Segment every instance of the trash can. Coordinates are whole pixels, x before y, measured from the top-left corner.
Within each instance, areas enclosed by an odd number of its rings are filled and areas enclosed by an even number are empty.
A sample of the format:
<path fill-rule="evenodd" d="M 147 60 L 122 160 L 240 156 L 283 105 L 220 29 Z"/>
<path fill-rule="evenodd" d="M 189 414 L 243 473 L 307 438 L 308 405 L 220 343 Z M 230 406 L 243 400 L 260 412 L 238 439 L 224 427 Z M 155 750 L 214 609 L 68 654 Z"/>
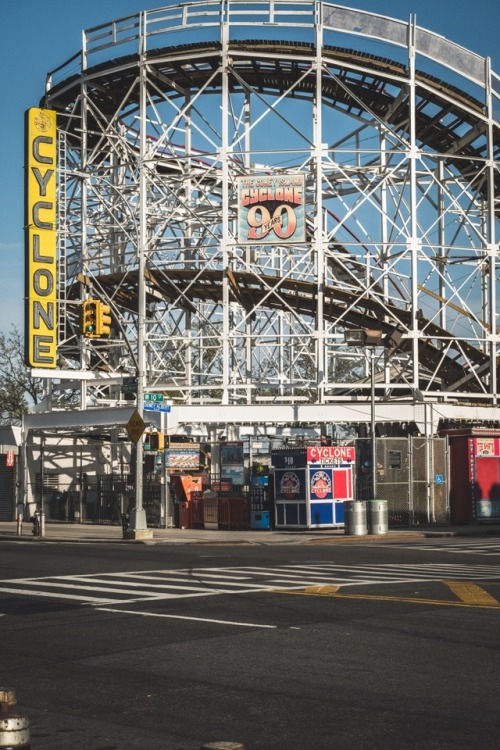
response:
<path fill-rule="evenodd" d="M 365 535 L 368 533 L 367 524 L 367 520 L 366 501 L 344 501 L 344 529 L 346 535 Z"/>
<path fill-rule="evenodd" d="M 368 502 L 368 528 L 369 534 L 379 535 L 380 534 L 384 534 L 388 532 L 388 504 L 386 500 L 375 499 Z"/>

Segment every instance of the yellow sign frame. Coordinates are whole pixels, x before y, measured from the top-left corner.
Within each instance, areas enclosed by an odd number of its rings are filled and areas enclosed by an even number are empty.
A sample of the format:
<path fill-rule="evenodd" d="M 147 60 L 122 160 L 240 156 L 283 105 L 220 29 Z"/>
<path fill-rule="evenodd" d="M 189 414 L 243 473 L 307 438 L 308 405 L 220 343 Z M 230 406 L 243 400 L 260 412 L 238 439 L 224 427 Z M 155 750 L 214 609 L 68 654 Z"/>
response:
<path fill-rule="evenodd" d="M 25 194 L 25 252 L 26 286 L 25 335 L 26 346 L 25 357 L 26 364 L 33 367 L 57 368 L 57 318 L 58 312 L 57 299 L 57 209 L 56 194 L 57 172 L 57 117 L 54 111 L 31 107 L 26 113 Z"/>

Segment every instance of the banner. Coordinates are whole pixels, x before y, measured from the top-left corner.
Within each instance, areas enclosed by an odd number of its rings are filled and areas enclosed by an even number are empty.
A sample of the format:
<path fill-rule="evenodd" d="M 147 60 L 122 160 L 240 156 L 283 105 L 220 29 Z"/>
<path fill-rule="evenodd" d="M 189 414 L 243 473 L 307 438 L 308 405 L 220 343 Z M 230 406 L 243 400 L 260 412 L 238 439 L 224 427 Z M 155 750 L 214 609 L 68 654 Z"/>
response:
<path fill-rule="evenodd" d="M 305 174 L 278 174 L 276 175 L 256 175 L 237 178 L 238 190 L 238 243 L 243 244 L 278 244 L 304 242 L 306 238 L 305 227 Z"/>
<path fill-rule="evenodd" d="M 26 365 L 34 367 L 55 368 L 57 363 L 57 232 L 56 189 L 56 159 L 57 155 L 56 112 L 31 107 L 26 113 L 25 197 L 25 253 L 26 287 L 25 337 L 26 347 L 25 355 Z"/>

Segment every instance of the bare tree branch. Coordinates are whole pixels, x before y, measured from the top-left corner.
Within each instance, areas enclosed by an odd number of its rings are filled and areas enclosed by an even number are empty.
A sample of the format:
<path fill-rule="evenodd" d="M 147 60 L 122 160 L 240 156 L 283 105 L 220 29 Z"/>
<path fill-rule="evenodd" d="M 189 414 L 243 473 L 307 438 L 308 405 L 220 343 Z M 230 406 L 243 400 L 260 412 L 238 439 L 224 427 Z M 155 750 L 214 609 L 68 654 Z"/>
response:
<path fill-rule="evenodd" d="M 29 406 L 38 404 L 43 394 L 41 379 L 31 377 L 29 370 L 24 363 L 24 344 L 22 335 L 18 328 L 13 325 L 8 334 L 0 333 L 0 424 L 5 425 L 20 424 L 22 415 L 27 412 Z"/>

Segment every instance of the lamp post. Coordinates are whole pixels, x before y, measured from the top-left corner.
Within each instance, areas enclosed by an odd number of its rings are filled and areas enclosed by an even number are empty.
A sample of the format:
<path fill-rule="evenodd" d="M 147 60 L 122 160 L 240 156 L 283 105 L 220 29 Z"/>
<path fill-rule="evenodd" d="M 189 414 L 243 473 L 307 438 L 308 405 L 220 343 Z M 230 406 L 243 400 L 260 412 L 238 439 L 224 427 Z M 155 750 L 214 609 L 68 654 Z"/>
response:
<path fill-rule="evenodd" d="M 370 369 L 371 391 L 371 463 L 372 467 L 371 482 L 371 499 L 375 499 L 376 495 L 376 469 L 377 465 L 376 448 L 376 430 L 375 407 L 375 346 L 370 344 Z"/>
<path fill-rule="evenodd" d="M 375 403 L 375 352 L 376 348 L 381 342 L 383 334 L 382 330 L 368 329 L 357 329 L 344 332 L 344 339 L 346 344 L 350 346 L 359 346 L 370 349 L 370 424 L 371 446 L 371 464 L 372 468 L 371 479 L 371 498 L 375 500 L 376 490 L 376 468 L 377 464 L 376 455 L 376 426 Z"/>

